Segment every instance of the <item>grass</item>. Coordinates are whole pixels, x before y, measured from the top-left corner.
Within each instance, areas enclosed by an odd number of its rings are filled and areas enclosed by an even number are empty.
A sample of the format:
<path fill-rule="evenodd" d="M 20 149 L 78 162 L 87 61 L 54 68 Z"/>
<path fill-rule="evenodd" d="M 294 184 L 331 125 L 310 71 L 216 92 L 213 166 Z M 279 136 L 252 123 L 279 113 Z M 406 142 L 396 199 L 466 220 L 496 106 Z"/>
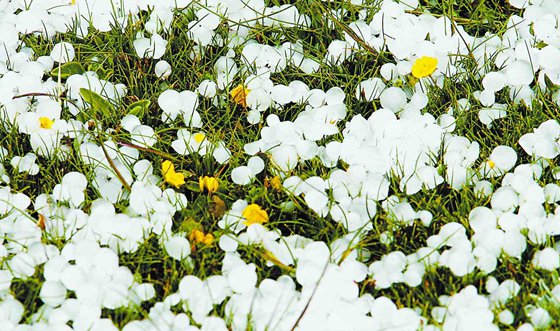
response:
<path fill-rule="evenodd" d="M 103 127 L 117 129 L 113 138 L 127 140 L 127 134 L 119 129 L 119 120 L 124 116 L 127 105 L 137 100 L 151 100 L 151 106 L 140 120 L 155 129 L 160 141 L 153 148 L 159 152 L 175 155 L 170 146 L 177 130 L 162 123 L 157 98 L 166 89 L 195 90 L 202 80 L 212 77 L 216 59 L 226 54 L 224 48 L 210 47 L 202 54 L 191 56 L 194 44 L 188 37 L 187 24 L 193 18 L 190 12 L 177 15 L 171 29 L 165 36 L 170 42 L 163 58 L 171 64 L 173 72 L 168 80 L 157 79 L 154 73 L 155 61 L 138 59 L 132 45 L 136 33 L 141 30 L 142 24 L 128 25 L 124 32 L 92 33 L 82 40 L 71 33 L 60 35 L 51 40 L 28 36 L 23 41 L 39 55 L 47 55 L 53 44 L 62 40 L 71 42 L 76 49 L 77 59 L 84 67 L 102 72 L 110 82 L 126 84 L 128 92 L 122 104 L 118 105 L 115 116 L 103 119 Z M 209 210 L 213 202 L 194 188 L 200 175 L 219 175 L 221 186 L 218 195 L 228 208 L 238 197 L 259 203 L 270 211 L 271 227 L 280 229 L 284 235 L 295 234 L 329 242 L 343 235 L 344 229 L 330 220 L 320 217 L 305 207 L 303 200 L 265 186 L 265 179 L 274 175 L 265 171 L 252 186 L 240 187 L 230 182 L 230 170 L 248 159 L 243 150 L 244 144 L 258 139 L 262 125 L 248 125 L 245 119 L 246 111 L 231 103 L 216 108 L 209 100 L 201 100 L 199 111 L 205 124 L 203 128 L 210 137 L 223 140 L 233 154 L 228 166 L 223 167 L 206 158 L 196 157 L 179 157 L 176 166 L 187 174 L 188 188 L 182 190 L 187 196 L 190 205 L 175 217 L 175 229 L 184 229 L 196 224 L 208 232 L 220 233 L 217 223 L 219 218 Z M 429 90 L 430 102 L 426 110 L 436 116 L 457 105 L 458 99 L 467 98 L 473 105 L 471 109 L 458 115 L 456 133 L 479 142 L 483 159 L 497 145 L 508 145 L 519 151 L 517 139 L 557 113 L 550 92 L 540 92 L 532 109 L 510 103 L 507 91 L 499 94 L 497 102 L 508 103 L 508 116 L 488 128 L 477 119 L 479 107 L 472 93 L 483 88 L 473 72 L 467 77 L 447 80 L 443 88 Z M 469 211 L 476 206 L 489 205 L 488 199 L 477 197 L 471 189 L 456 191 L 442 186 L 436 190 L 420 192 L 407 198 L 416 210 L 424 209 L 434 213 L 434 222 L 427 228 L 418 225 L 395 230 L 393 244 L 385 245 L 380 242 L 381 232 L 393 231 L 381 207 L 373 220 L 374 228 L 360 245 L 371 252 L 368 264 L 389 252 L 399 250 L 408 255 L 425 244 L 427 237 L 444 224 L 453 221 L 466 224 Z M 330 41 L 335 38 L 343 38 L 346 25 L 357 18 L 359 7 L 348 6 L 348 1 L 323 2 L 308 0 L 295 2 L 299 9 L 311 19 L 310 28 L 275 28 L 258 26 L 250 31 L 249 36 L 265 44 L 276 46 L 288 41 L 302 40 L 306 56 L 321 60 Z M 203 278 L 220 272 L 223 253 L 217 246 L 197 248 L 192 255 L 192 264 L 182 264 L 170 258 L 160 247 L 154 237 L 145 242 L 136 253 L 120 255 L 120 264 L 129 267 L 138 279 L 155 284 L 157 296 L 152 301 L 161 301 L 169 294 L 175 292 L 182 277 L 189 273 Z M 381 106 L 377 102 L 369 103 L 357 101 L 353 96 L 358 81 L 374 77 L 382 64 L 392 62 L 390 54 L 362 51 L 355 55 L 352 61 L 335 68 L 324 66 L 315 74 L 305 74 L 293 68 L 272 76 L 275 82 L 285 84 L 297 79 L 315 88 L 341 87 L 347 95 L 348 118 L 360 114 L 366 117 Z M 453 277 L 449 271 L 441 268 L 428 271 L 421 286 L 414 288 L 401 285 L 385 290 L 376 289 L 366 282 L 362 284 L 361 291 L 375 296 L 384 295 L 394 300 L 398 306 L 419 307 L 423 316 L 430 316 L 430 309 L 438 305 L 438 295 L 455 293 L 468 284 L 473 284 L 483 293 L 486 275 L 476 273 L 463 278 Z M 450 1 L 422 1 L 421 6 L 412 13 L 428 12 L 437 17 L 444 15 L 452 18 L 473 35 L 482 36 L 488 32 L 500 34 L 505 31 L 508 18 L 518 12 L 507 5 L 505 0 Z M 534 303 L 533 295 L 543 295 L 547 291 L 541 284 L 555 285 L 557 278 L 533 270 L 530 266 L 504 256 L 498 270 L 492 274 L 499 280 L 513 278 L 523 287 L 519 295 L 506 306 L 516 314 L 516 322 L 503 330 L 514 330 L 521 318 L 526 319 L 523 306 Z M 11 178 L 11 189 L 27 194 L 33 199 L 42 193 L 48 193 L 68 171 L 89 172 L 72 145 L 70 158 L 65 162 L 42 158 L 38 160 L 41 170 L 40 175 L 33 177 L 20 173 L 5 163 Z M 0 127 L 0 145 L 8 149 L 7 161 L 17 155 L 24 155 L 30 148 L 27 138 L 12 128 Z M 17 298 L 25 304 L 29 316 L 40 307 L 37 280 L 13 282 L 12 289 Z M 244 247 L 240 252 L 257 265 L 259 280 L 288 272 L 278 267 L 266 268 L 262 250 L 257 247 Z M 149 305 L 136 308 L 102 312 L 121 327 L 129 321 L 146 317 Z M 307 162 L 292 172 L 303 177 L 328 175 L 328 171 L 314 162 Z M 294 104 L 278 112 L 281 119 L 293 121 L 302 108 Z M 336 25 L 325 11 L 349 8 Z M 141 151 L 141 157 L 151 160 L 156 167 L 163 161 L 162 155 Z M 278 206 L 284 201 L 294 201 L 297 207 L 293 212 L 281 212 Z M 86 205 L 97 196 L 90 185 Z M 527 262 L 538 247 L 530 247 L 525 255 Z M 405 198 L 394 184 L 390 193 Z M 367 1 L 362 8 L 378 6 L 377 1 Z M 229 35 L 223 24 L 218 33 L 225 38 Z M 554 318 L 552 328 L 560 328 L 559 319 Z M 279 5 L 286 2 L 271 0 L 269 4 Z M 64 243 L 52 242 L 61 248 Z M 551 180 L 550 173 L 542 179 Z M 528 162 L 526 156 L 519 161 Z M 176 129 L 182 125 L 178 120 Z"/>

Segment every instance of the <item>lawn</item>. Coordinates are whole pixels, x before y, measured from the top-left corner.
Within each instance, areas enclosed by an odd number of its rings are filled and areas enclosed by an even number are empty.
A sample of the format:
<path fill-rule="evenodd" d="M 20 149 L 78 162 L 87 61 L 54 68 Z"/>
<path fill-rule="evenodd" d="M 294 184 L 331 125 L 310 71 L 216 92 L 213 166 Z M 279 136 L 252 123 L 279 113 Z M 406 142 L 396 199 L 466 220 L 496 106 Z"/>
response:
<path fill-rule="evenodd" d="M 224 0 L 0 0 L 0 331 L 105 331 L 282 330 L 383 331 L 560 330 L 560 189 L 560 122 L 560 2 L 556 0 Z"/>

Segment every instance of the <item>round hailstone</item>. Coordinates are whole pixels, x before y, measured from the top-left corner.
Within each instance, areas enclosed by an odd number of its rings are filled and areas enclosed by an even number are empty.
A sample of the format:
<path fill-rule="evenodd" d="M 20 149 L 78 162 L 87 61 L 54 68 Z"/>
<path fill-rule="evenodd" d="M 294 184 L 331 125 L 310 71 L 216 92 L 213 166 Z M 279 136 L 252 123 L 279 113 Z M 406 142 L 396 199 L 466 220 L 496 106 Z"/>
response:
<path fill-rule="evenodd" d="M 513 211 L 519 204 L 519 198 L 517 193 L 510 187 L 501 187 L 496 190 L 491 199 L 491 204 L 492 208 L 502 211 Z"/>
<path fill-rule="evenodd" d="M 198 93 L 207 98 L 211 98 L 215 96 L 217 92 L 217 84 L 213 81 L 206 79 L 208 80 L 203 80 L 200 84 L 197 89 Z"/>
<path fill-rule="evenodd" d="M 512 312 L 509 310 L 508 309 L 501 311 L 498 315 L 499 322 L 505 325 L 510 325 L 512 324 L 514 320 L 514 316 Z"/>
<path fill-rule="evenodd" d="M 380 96 L 380 102 L 382 107 L 390 110 L 396 113 L 397 112 L 403 109 L 407 102 L 406 94 L 403 90 L 397 87 L 389 87 L 382 92 Z"/>
<path fill-rule="evenodd" d="M 534 78 L 534 73 L 532 69 L 531 64 L 525 61 L 519 61 L 519 60 L 511 63 L 506 67 L 505 72 L 508 84 L 515 86 L 528 85 L 532 83 Z"/>
<path fill-rule="evenodd" d="M 80 284 L 84 283 L 86 279 L 84 272 L 82 269 L 75 265 L 70 265 L 62 271 L 60 280 L 65 287 L 69 290 L 74 291 L 80 286 Z"/>
<path fill-rule="evenodd" d="M 45 304 L 49 306 L 54 307 L 58 306 L 64 302 L 66 298 L 66 289 L 60 282 L 56 281 L 45 281 L 42 286 L 39 294 L 41 299 Z"/>
<path fill-rule="evenodd" d="M 376 77 L 376 78 L 371 79 L 363 81 L 357 86 L 356 91 L 356 97 L 359 101 L 362 98 L 369 102 L 370 102 L 380 97 L 382 92 L 386 87 L 385 83 L 381 79 Z"/>
<path fill-rule="evenodd" d="M 526 8 L 529 4 L 529 0 L 509 0 L 509 4 L 513 7 L 517 9 L 522 9 Z"/>
<path fill-rule="evenodd" d="M 495 96 L 494 91 L 485 89 L 486 90 L 481 91 L 478 97 L 481 104 L 486 107 L 491 107 L 495 102 Z"/>
<path fill-rule="evenodd" d="M 254 264 L 246 265 L 241 264 L 231 269 L 227 275 L 228 282 L 230 287 L 234 292 L 239 293 L 245 293 L 249 291 L 254 288 L 257 282 L 257 277 Z"/>
<path fill-rule="evenodd" d="M 162 79 L 166 79 L 171 75 L 172 71 L 171 65 L 166 61 L 165 60 L 161 60 L 156 63 L 154 70 L 157 77 Z"/>
<path fill-rule="evenodd" d="M 506 81 L 506 77 L 503 73 L 499 72 L 490 72 L 485 75 L 485 76 L 482 81 L 482 84 L 485 90 L 496 92 L 500 91 L 505 85 Z"/>
<path fill-rule="evenodd" d="M 188 240 L 181 236 L 172 236 L 169 240 L 164 241 L 164 246 L 169 255 L 173 258 L 177 260 L 182 260 L 188 256 L 191 252 L 190 244 Z"/>
<path fill-rule="evenodd" d="M 261 157 L 257 156 L 252 156 L 248 161 L 247 165 L 251 170 L 253 174 L 253 175 L 257 175 L 263 171 L 265 166 L 264 162 Z"/>
<path fill-rule="evenodd" d="M 238 246 L 238 240 L 230 235 L 225 234 L 220 237 L 219 242 L 219 246 L 223 251 L 228 252 L 235 252 Z"/>
<path fill-rule="evenodd" d="M 543 308 L 539 307 L 535 309 L 530 313 L 530 314 L 531 323 L 533 324 L 535 328 L 540 330 L 547 329 L 552 321 L 552 320 L 548 311 Z"/>
<path fill-rule="evenodd" d="M 241 166 L 232 170 L 231 176 L 232 180 L 235 184 L 242 185 L 248 185 L 252 180 L 254 176 L 252 169 L 247 166 Z"/>
<path fill-rule="evenodd" d="M 532 262 L 535 267 L 540 268 L 551 271 L 560 268 L 560 256 L 558 252 L 552 248 L 548 247 L 540 251 L 537 251 L 534 256 Z"/>
<path fill-rule="evenodd" d="M 54 46 L 50 54 L 50 56 L 55 62 L 64 63 L 72 61 L 75 57 L 75 52 L 74 48 L 70 43 L 64 42 L 60 42 Z"/>
<path fill-rule="evenodd" d="M 480 206 L 473 208 L 469 214 L 469 224 L 475 233 L 483 231 L 487 229 L 492 229 L 496 228 L 497 223 L 497 219 L 495 214 L 490 208 Z"/>
<path fill-rule="evenodd" d="M 548 45 L 540 50 L 539 56 L 539 60 L 540 64 L 544 69 L 551 70 L 557 70 L 560 66 L 560 50 L 556 47 L 552 45 Z"/>
<path fill-rule="evenodd" d="M 10 288 L 12 281 L 13 277 L 10 271 L 6 270 L 0 270 L 0 291 L 4 291 Z"/>
<path fill-rule="evenodd" d="M 158 104 L 163 111 L 168 114 L 171 120 L 174 120 L 180 111 L 182 107 L 182 100 L 181 96 L 179 92 L 171 89 L 170 89 L 161 93 L 158 98 Z"/>
<path fill-rule="evenodd" d="M 495 167 L 501 171 L 505 173 L 512 169 L 517 161 L 517 154 L 514 149 L 508 146 L 503 146 L 498 146 L 494 148 L 489 158 L 493 162 L 495 163 Z"/>
<path fill-rule="evenodd" d="M 143 146 L 150 147 L 154 145 L 157 141 L 154 130 L 152 127 L 145 125 L 139 125 L 134 127 L 132 131 L 130 132 L 132 141 L 138 145 Z"/>

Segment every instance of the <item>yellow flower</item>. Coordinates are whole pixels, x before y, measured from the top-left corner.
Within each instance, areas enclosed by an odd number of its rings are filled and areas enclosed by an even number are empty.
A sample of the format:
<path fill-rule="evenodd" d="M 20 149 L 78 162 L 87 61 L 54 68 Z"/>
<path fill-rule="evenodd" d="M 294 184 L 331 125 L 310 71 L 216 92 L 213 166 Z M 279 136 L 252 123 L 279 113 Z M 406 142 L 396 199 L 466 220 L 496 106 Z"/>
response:
<path fill-rule="evenodd" d="M 279 176 L 274 176 L 270 181 L 270 186 L 276 190 L 281 190 L 282 188 L 282 184 L 281 180 Z"/>
<path fill-rule="evenodd" d="M 209 246 L 212 245 L 212 244 L 214 240 L 214 236 L 211 234 L 209 233 L 205 235 L 203 241 L 201 241 L 205 244 Z"/>
<path fill-rule="evenodd" d="M 417 78 L 421 78 L 429 76 L 436 70 L 438 62 L 437 58 L 425 56 L 417 59 L 412 67 L 412 75 Z"/>
<path fill-rule="evenodd" d="M 53 125 L 54 121 L 47 117 L 40 117 L 39 119 L 40 123 L 40 127 L 44 129 L 50 129 Z"/>
<path fill-rule="evenodd" d="M 203 176 L 199 177 L 199 182 L 200 190 L 202 191 L 206 190 L 209 194 L 211 194 L 217 191 L 219 187 L 219 183 L 217 179 L 213 177 L 206 176 L 202 177 Z"/>
<path fill-rule="evenodd" d="M 488 160 L 487 162 L 488 166 L 492 169 L 496 166 L 495 162 L 491 160 Z"/>
<path fill-rule="evenodd" d="M 171 161 L 167 160 L 162 163 L 162 172 L 164 180 L 164 181 L 178 188 L 182 185 L 185 184 L 184 175 L 181 173 L 176 173 L 174 167 L 174 166 Z"/>
<path fill-rule="evenodd" d="M 266 211 L 262 209 L 259 205 L 255 204 L 250 204 L 243 210 L 242 215 L 245 219 L 244 224 L 248 226 L 257 223 L 262 224 L 268 221 L 268 215 Z"/>
<path fill-rule="evenodd" d="M 194 241 L 192 242 L 198 243 L 203 241 L 205 236 L 203 231 L 196 229 L 194 229 L 189 236 L 189 240 Z"/>
<path fill-rule="evenodd" d="M 213 243 L 214 239 L 213 235 L 209 233 L 205 235 L 203 231 L 196 229 L 194 229 L 189 236 L 189 240 L 190 240 L 196 244 L 200 243 L 204 243 L 204 244 L 209 246 Z"/>
<path fill-rule="evenodd" d="M 240 105 L 245 108 L 247 107 L 247 103 L 246 99 L 248 94 L 250 90 L 246 88 L 241 84 L 238 85 L 238 86 L 233 89 L 230 93 L 230 95 L 235 103 L 236 103 Z"/>
<path fill-rule="evenodd" d="M 193 137 L 197 144 L 200 144 L 205 138 L 205 134 L 203 133 L 197 133 L 193 135 Z"/>

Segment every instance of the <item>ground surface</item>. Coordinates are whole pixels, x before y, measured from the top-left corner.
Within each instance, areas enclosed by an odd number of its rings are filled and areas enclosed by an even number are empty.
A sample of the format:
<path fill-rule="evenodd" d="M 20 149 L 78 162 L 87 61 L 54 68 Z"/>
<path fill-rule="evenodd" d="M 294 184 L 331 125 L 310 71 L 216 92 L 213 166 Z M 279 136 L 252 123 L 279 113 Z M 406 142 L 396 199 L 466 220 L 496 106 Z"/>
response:
<path fill-rule="evenodd" d="M 557 121 L 560 101 L 560 4 L 556 0 L 466 1 L 370 0 L 342 1 L 116 1 L 106 0 L 0 1 L 0 310 L 1 330 L 524 330 L 560 328 L 560 247 L 555 241 L 560 232 L 559 185 L 560 125 Z"/>

